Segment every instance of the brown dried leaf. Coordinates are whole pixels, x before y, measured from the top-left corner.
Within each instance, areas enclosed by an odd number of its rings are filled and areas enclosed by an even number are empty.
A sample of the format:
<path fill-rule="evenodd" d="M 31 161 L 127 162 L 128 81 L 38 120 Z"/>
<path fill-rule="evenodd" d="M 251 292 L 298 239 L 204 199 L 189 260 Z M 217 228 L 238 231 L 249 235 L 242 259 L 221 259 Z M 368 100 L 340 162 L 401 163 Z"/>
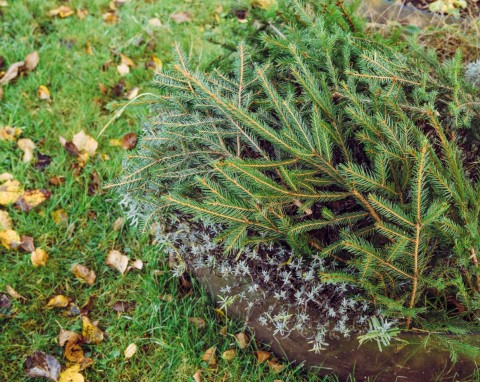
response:
<path fill-rule="evenodd" d="M 257 358 L 258 363 L 262 363 L 269 359 L 271 355 L 271 353 L 266 351 L 256 351 L 255 354 Z"/>
<path fill-rule="evenodd" d="M 113 12 L 107 12 L 102 15 L 103 20 L 108 24 L 114 24 L 118 22 L 118 17 L 116 13 L 117 12 L 111 11 Z"/>
<path fill-rule="evenodd" d="M 30 53 L 25 57 L 24 61 L 25 69 L 28 71 L 33 71 L 37 66 L 39 62 L 39 58 L 40 59 L 38 51 L 35 51 Z"/>
<path fill-rule="evenodd" d="M 24 212 L 28 212 L 34 208 L 38 207 L 41 204 L 50 198 L 51 192 L 47 190 L 43 189 L 33 190 L 27 191 L 16 201 L 16 205 Z"/>
<path fill-rule="evenodd" d="M 189 317 L 188 320 L 191 323 L 195 325 L 197 329 L 202 329 L 206 327 L 206 323 L 204 319 L 200 317 Z"/>
<path fill-rule="evenodd" d="M 125 360 L 126 359 L 130 359 L 137 351 L 137 345 L 134 343 L 130 343 L 124 351 Z"/>
<path fill-rule="evenodd" d="M 201 376 L 201 372 L 199 369 L 193 376 L 194 381 L 197 382 L 201 382 L 202 380 Z"/>
<path fill-rule="evenodd" d="M 216 347 L 214 346 L 207 349 L 207 350 L 203 355 L 201 360 L 207 363 L 207 365 L 212 366 L 216 364 L 217 363 L 215 354 L 216 350 Z"/>
<path fill-rule="evenodd" d="M 116 301 L 112 307 L 112 311 L 113 310 L 120 313 L 126 312 L 136 307 L 136 303 L 135 301 L 129 302 L 121 301 L 117 301 L 117 303 Z"/>
<path fill-rule="evenodd" d="M 68 215 L 63 209 L 59 209 L 55 211 L 52 214 L 54 222 L 58 225 L 66 226 L 68 223 Z"/>
<path fill-rule="evenodd" d="M 7 71 L 0 80 L 0 84 L 1 86 L 5 85 L 9 82 L 17 77 L 19 73 L 19 71 L 24 65 L 24 61 L 20 61 L 15 63 L 11 65 L 10 66 Z"/>
<path fill-rule="evenodd" d="M 272 359 L 268 361 L 268 365 L 271 371 L 272 372 L 276 374 L 277 373 L 281 372 L 285 367 L 285 366 L 273 359 Z"/>
<path fill-rule="evenodd" d="M 170 15 L 170 19 L 176 23 L 183 23 L 193 21 L 189 12 L 175 12 Z"/>
<path fill-rule="evenodd" d="M 235 334 L 236 340 L 238 345 L 241 349 L 245 349 L 247 347 L 250 340 L 248 335 L 242 332 Z"/>
<path fill-rule="evenodd" d="M 59 377 L 61 368 L 60 363 L 52 356 L 40 351 L 36 351 L 27 358 L 24 364 L 24 371 L 27 376 L 33 378 L 43 377 L 53 381 L 57 381 Z"/>
<path fill-rule="evenodd" d="M 9 285 L 7 285 L 6 288 L 7 293 L 13 298 L 18 299 L 27 300 L 24 296 L 20 295 L 14 288 Z"/>
<path fill-rule="evenodd" d="M 222 353 L 222 359 L 227 361 L 231 361 L 235 358 L 236 354 L 236 351 L 234 349 L 230 349 L 225 351 Z"/>
<path fill-rule="evenodd" d="M 50 98 L 50 92 L 48 88 L 44 85 L 40 85 L 38 89 L 37 90 L 37 96 L 42 100 L 49 100 Z"/>
<path fill-rule="evenodd" d="M 80 19 L 84 19 L 88 14 L 89 13 L 88 10 L 84 9 L 77 9 L 76 12 L 76 16 Z"/>
<path fill-rule="evenodd" d="M 118 65 L 117 66 L 117 72 L 122 76 L 124 76 L 130 73 L 130 70 L 128 65 L 122 63 Z"/>
<path fill-rule="evenodd" d="M 121 53 L 120 52 L 121 64 L 122 64 L 126 65 L 130 67 L 134 67 L 135 65 L 133 61 L 127 56 Z"/>
<path fill-rule="evenodd" d="M 125 98 L 129 100 L 133 100 L 138 94 L 140 90 L 140 88 L 138 87 L 134 87 L 125 94 Z"/>
<path fill-rule="evenodd" d="M 53 297 L 52 297 L 47 304 L 47 308 L 63 308 L 67 307 L 70 301 L 71 300 L 67 297 L 63 295 L 57 295 Z"/>
<path fill-rule="evenodd" d="M 72 340 L 76 342 L 81 339 L 80 335 L 72 331 L 65 330 L 61 327 L 58 339 L 58 343 L 62 348 L 68 341 Z"/>
<path fill-rule="evenodd" d="M 137 135 L 134 133 L 133 132 L 126 134 L 122 139 L 122 148 L 125 150 L 132 150 L 130 149 L 136 148 L 135 147 L 137 143 Z"/>
<path fill-rule="evenodd" d="M 31 253 L 31 261 L 32 263 L 35 267 L 40 266 L 45 266 L 47 262 L 48 258 L 48 254 L 43 250 L 44 249 L 38 248 L 36 250 Z"/>
<path fill-rule="evenodd" d="M 50 10 L 48 13 L 49 16 L 53 17 L 58 16 L 62 18 L 65 18 L 70 16 L 74 14 L 74 12 L 70 7 L 63 5 L 55 9 Z"/>
<path fill-rule="evenodd" d="M 22 249 L 26 252 L 32 253 L 35 249 L 34 241 L 33 237 L 27 236 L 21 236 L 21 240 L 20 247 Z"/>
<path fill-rule="evenodd" d="M 107 256 L 106 260 L 106 264 L 113 268 L 117 270 L 122 274 L 124 274 L 127 268 L 128 264 L 129 258 L 121 253 L 120 251 L 116 250 L 110 250 Z"/>
<path fill-rule="evenodd" d="M 86 343 L 91 344 L 98 344 L 102 342 L 104 338 L 104 334 L 102 330 L 101 330 L 95 325 L 91 322 L 87 316 L 82 316 L 81 318 L 83 323 L 82 330 L 82 336 Z"/>
<path fill-rule="evenodd" d="M 17 140 L 17 144 L 20 149 L 24 152 L 23 158 L 22 159 L 24 163 L 30 163 L 33 158 L 33 151 L 36 147 L 33 141 L 29 139 L 24 138 Z"/>
<path fill-rule="evenodd" d="M 6 230 L 0 232 L 0 241 L 3 246 L 8 249 L 15 249 L 19 247 L 21 243 L 21 239 L 17 232 L 13 230 Z"/>
<path fill-rule="evenodd" d="M 0 231 L 8 230 L 12 230 L 13 229 L 13 225 L 12 220 L 9 215 L 7 211 L 1 210 L 0 211 Z"/>
<path fill-rule="evenodd" d="M 127 268 L 130 270 L 134 269 L 138 270 L 142 270 L 144 265 L 143 261 L 138 259 L 133 261 L 132 261 L 131 265 Z"/>
<path fill-rule="evenodd" d="M 81 264 L 74 264 L 71 269 L 72 273 L 76 276 L 76 278 L 90 285 L 93 285 L 95 281 L 96 277 L 96 275 L 94 271 Z"/>
<path fill-rule="evenodd" d="M 59 176 L 53 175 L 55 176 L 51 176 L 49 180 L 49 183 L 54 186 L 60 186 L 64 184 L 65 184 L 65 177 L 63 176 Z"/>
<path fill-rule="evenodd" d="M 77 148 L 81 151 L 85 151 L 89 156 L 93 156 L 95 153 L 98 147 L 98 142 L 92 137 L 88 135 L 82 130 L 73 137 L 72 141 Z"/>
<path fill-rule="evenodd" d="M 0 127 L 0 141 L 15 141 L 16 138 L 20 135 L 21 135 L 22 131 L 20 128 L 17 128 L 9 126 L 2 126 L 4 127 Z"/>
<path fill-rule="evenodd" d="M 121 217 L 120 217 L 116 219 L 112 226 L 112 227 L 114 231 L 118 231 L 122 228 L 124 221 L 125 220 Z"/>

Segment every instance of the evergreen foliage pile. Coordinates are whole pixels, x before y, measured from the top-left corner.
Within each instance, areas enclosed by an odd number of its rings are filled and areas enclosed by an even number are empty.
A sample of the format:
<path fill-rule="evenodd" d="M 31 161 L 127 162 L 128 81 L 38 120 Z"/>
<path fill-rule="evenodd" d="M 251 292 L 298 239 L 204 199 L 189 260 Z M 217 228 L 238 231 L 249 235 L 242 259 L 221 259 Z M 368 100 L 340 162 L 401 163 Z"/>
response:
<path fill-rule="evenodd" d="M 382 309 L 384 315 L 404 322 L 406 327 L 432 328 L 430 318 L 435 317 L 435 330 L 453 331 L 451 322 L 472 323 L 478 319 L 480 311 L 480 191 L 478 157 L 469 151 L 478 136 L 480 108 L 476 89 L 465 81 L 460 54 L 446 63 L 439 63 L 435 55 L 414 47 L 406 54 L 383 38 L 366 34 L 362 20 L 353 15 L 355 6 L 329 0 L 307 4 L 294 0 L 280 14 L 282 24 L 263 36 L 263 45 L 254 52 L 241 44 L 230 67 L 205 73 L 190 68 L 184 53 L 177 47 L 177 63 L 172 70 L 158 75 L 156 81 L 163 95 L 151 108 L 150 118 L 145 122 L 139 151 L 125 161 L 126 174 L 118 183 L 120 189 L 139 204 L 144 224 L 148 225 L 172 213 L 186 214 L 192 219 L 220 224 L 224 228 L 216 240 L 221 241 L 228 256 L 236 256 L 244 247 L 274 242 L 286 244 L 305 259 L 314 253 L 344 264 L 348 272 L 325 272 L 322 277 L 325 281 L 347 283 L 360 287 L 371 302 Z"/>

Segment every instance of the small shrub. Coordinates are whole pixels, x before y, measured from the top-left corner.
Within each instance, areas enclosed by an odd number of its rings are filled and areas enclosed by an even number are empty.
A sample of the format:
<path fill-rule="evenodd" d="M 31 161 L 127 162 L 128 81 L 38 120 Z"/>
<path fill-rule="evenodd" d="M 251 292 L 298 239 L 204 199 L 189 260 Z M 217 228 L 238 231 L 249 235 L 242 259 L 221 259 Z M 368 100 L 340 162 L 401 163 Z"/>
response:
<path fill-rule="evenodd" d="M 244 44 L 240 46 L 230 70 L 203 73 L 190 68 L 184 54 L 177 47 L 177 62 L 172 71 L 159 74 L 155 81 L 162 90 L 162 99 L 151 108 L 150 118 L 144 124 L 140 151 L 125 162 L 126 174 L 119 184 L 129 200 L 136 200 L 133 214 L 148 225 L 170 214 L 185 214 L 195 220 L 218 224 L 222 229 L 217 237 L 227 256 L 235 256 L 246 246 L 280 243 L 293 249 L 296 256 L 308 259 L 315 254 L 345 265 L 342 272 L 325 270 L 321 275 L 324 281 L 354 285 L 362 289 L 364 295 L 388 317 L 428 329 L 452 332 L 444 323 L 453 317 L 462 325 L 477 321 L 480 305 L 480 189 L 478 177 L 478 152 L 474 143 L 479 122 L 479 107 L 474 88 L 465 82 L 460 55 L 441 65 L 433 55 L 415 48 L 406 55 L 379 36 L 367 35 L 352 6 L 330 1 L 304 5 L 292 0 L 288 9 L 282 11 L 282 26 L 264 36 L 264 48 L 252 58 Z"/>

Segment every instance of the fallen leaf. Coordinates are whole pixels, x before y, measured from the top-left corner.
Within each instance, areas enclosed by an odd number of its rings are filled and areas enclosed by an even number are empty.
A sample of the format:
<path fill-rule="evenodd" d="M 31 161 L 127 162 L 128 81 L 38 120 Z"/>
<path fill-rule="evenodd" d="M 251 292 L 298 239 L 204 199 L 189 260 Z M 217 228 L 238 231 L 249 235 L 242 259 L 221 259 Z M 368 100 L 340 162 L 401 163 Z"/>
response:
<path fill-rule="evenodd" d="M 130 67 L 134 67 L 135 65 L 132 59 L 125 55 L 121 53 L 120 52 L 121 64 L 122 64 L 126 65 Z"/>
<path fill-rule="evenodd" d="M 9 215 L 7 211 L 1 210 L 0 211 L 0 231 L 8 230 L 12 230 L 13 228 L 12 220 Z"/>
<path fill-rule="evenodd" d="M 33 71 L 37 66 L 39 62 L 39 58 L 40 59 L 38 51 L 35 51 L 30 53 L 25 57 L 24 62 L 25 69 L 29 71 Z"/>
<path fill-rule="evenodd" d="M 252 0 L 251 3 L 252 7 L 256 8 L 267 9 L 268 9 L 276 5 L 277 4 L 276 0 Z"/>
<path fill-rule="evenodd" d="M 201 382 L 202 378 L 201 380 L 201 372 L 199 369 L 193 376 L 194 381 L 197 382 Z"/>
<path fill-rule="evenodd" d="M 170 294 L 163 294 L 158 297 L 163 301 L 168 302 L 174 301 L 173 300 L 173 296 Z"/>
<path fill-rule="evenodd" d="M 116 13 L 117 12 L 111 11 L 113 12 L 108 12 L 103 14 L 102 17 L 103 20 L 108 24 L 114 24 L 118 22 L 118 17 Z"/>
<path fill-rule="evenodd" d="M 12 174 L 8 173 L 3 173 L 1 174 L 0 175 L 0 182 L 5 182 L 9 180 L 13 180 L 14 178 Z"/>
<path fill-rule="evenodd" d="M 8 3 L 7 0 L 0 0 L 0 7 L 8 7 Z"/>
<path fill-rule="evenodd" d="M 138 270 L 142 270 L 144 265 L 143 261 L 138 259 L 134 261 L 133 260 L 131 264 L 128 268 L 128 270 L 136 269 Z"/>
<path fill-rule="evenodd" d="M 55 9 L 50 10 L 48 13 L 49 16 L 53 17 L 58 16 L 62 18 L 65 18 L 70 16 L 74 14 L 74 12 L 70 7 L 63 5 Z"/>
<path fill-rule="evenodd" d="M 54 222 L 58 225 L 66 226 L 68 223 L 68 216 L 66 212 L 62 209 L 57 209 L 59 210 L 54 211 L 52 215 L 53 217 Z"/>
<path fill-rule="evenodd" d="M 98 142 L 92 137 L 88 135 L 82 130 L 73 137 L 72 141 L 79 150 L 87 152 L 90 156 L 94 155 L 98 146 Z"/>
<path fill-rule="evenodd" d="M 84 9 L 77 9 L 76 12 L 76 16 L 80 19 L 84 19 L 88 14 L 89 13 L 88 10 Z"/>
<path fill-rule="evenodd" d="M 197 329 L 202 329 L 206 327 L 206 323 L 204 319 L 200 317 L 189 317 L 188 320 L 191 323 L 195 325 Z"/>
<path fill-rule="evenodd" d="M 60 363 L 52 356 L 41 351 L 36 351 L 27 358 L 24 364 L 24 368 L 25 374 L 29 377 L 34 378 L 43 377 L 53 381 L 57 381 L 59 377 L 61 368 Z"/>
<path fill-rule="evenodd" d="M 137 345 L 134 343 L 130 343 L 124 351 L 124 353 L 125 359 L 129 359 L 135 354 L 137 350 Z"/>
<path fill-rule="evenodd" d="M 65 177 L 63 176 L 57 176 L 53 175 L 55 176 L 51 176 L 49 180 L 49 183 L 54 186 L 60 186 L 64 184 L 65 184 Z"/>
<path fill-rule="evenodd" d="M 85 380 L 83 376 L 80 372 L 80 367 L 82 367 L 78 364 L 76 364 L 72 366 L 61 372 L 58 382 L 84 382 Z"/>
<path fill-rule="evenodd" d="M 65 344 L 64 355 L 67 360 L 83 366 L 91 364 L 93 360 L 85 356 L 81 344 L 83 342 L 83 338 L 78 334 L 74 333 L 68 339 Z"/>
<path fill-rule="evenodd" d="M 63 308 L 67 307 L 70 301 L 71 300 L 67 297 L 63 295 L 56 295 L 49 300 L 47 304 L 47 308 Z"/>
<path fill-rule="evenodd" d="M 12 303 L 10 299 L 7 295 L 2 293 L 1 295 L 0 293 L 0 318 L 4 317 L 9 316 Z"/>
<path fill-rule="evenodd" d="M 12 204 L 16 202 L 20 197 L 23 193 L 23 188 L 21 184 L 18 180 L 8 180 L 0 185 L 0 205 L 4 205 L 4 206 Z"/>
<path fill-rule="evenodd" d="M 170 19 L 176 23 L 182 23 L 189 22 L 192 20 L 191 16 L 189 12 L 175 12 L 170 15 Z"/>
<path fill-rule="evenodd" d="M 135 147 L 137 143 L 137 135 L 134 133 L 133 132 L 126 134 L 122 139 L 122 148 L 125 150 L 132 150 L 130 149 L 136 148 Z"/>
<path fill-rule="evenodd" d="M 21 69 L 24 65 L 24 61 L 20 61 L 15 63 L 11 65 L 10 66 L 4 75 L 0 79 L 0 85 L 5 85 L 9 82 L 17 77 L 19 73 L 20 67 Z"/>
<path fill-rule="evenodd" d="M 117 69 L 118 73 L 122 76 L 128 75 L 130 71 L 129 66 L 126 66 L 128 65 L 122 63 L 122 64 L 117 65 Z"/>
<path fill-rule="evenodd" d="M 22 211 L 27 212 L 37 207 L 50 198 L 51 192 L 47 190 L 43 189 L 39 189 L 35 190 L 26 191 L 16 202 L 16 204 Z"/>
<path fill-rule="evenodd" d="M 238 345 L 241 349 L 245 349 L 247 347 L 250 340 L 248 335 L 242 332 L 235 334 L 236 340 Z"/>
<path fill-rule="evenodd" d="M 20 248 L 22 248 L 25 252 L 29 252 L 30 253 L 34 251 L 35 251 L 34 239 L 30 236 L 26 236 L 22 235 L 21 238 Z"/>
<path fill-rule="evenodd" d="M 222 359 L 228 361 L 230 361 L 234 359 L 236 354 L 236 351 L 234 349 L 230 349 L 225 351 L 222 353 Z"/>
<path fill-rule="evenodd" d="M 122 313 L 126 312 L 136 307 L 136 303 L 135 301 L 129 302 L 122 301 L 118 301 L 113 304 L 112 309 L 113 310 L 117 312 Z"/>
<path fill-rule="evenodd" d="M 113 268 L 117 270 L 122 274 L 124 274 L 127 268 L 129 260 L 127 256 L 123 255 L 120 251 L 116 250 L 110 250 L 107 255 L 106 262 L 106 264 Z"/>
<path fill-rule="evenodd" d="M 77 340 L 77 338 L 80 339 L 80 335 L 72 331 L 65 330 L 62 328 L 61 327 L 60 332 L 58 338 L 58 344 L 62 347 L 71 339 Z"/>
<path fill-rule="evenodd" d="M 12 230 L 6 230 L 0 232 L 0 241 L 3 246 L 8 249 L 15 249 L 19 247 L 21 243 L 21 241 L 20 237 L 16 231 Z"/>
<path fill-rule="evenodd" d="M 285 367 L 285 365 L 283 365 L 275 360 L 272 359 L 268 361 L 268 365 L 270 369 L 273 373 L 278 373 L 282 371 Z"/>
<path fill-rule="evenodd" d="M 227 336 L 228 330 L 228 326 L 223 326 L 220 330 L 219 332 L 220 336 L 225 337 Z"/>
<path fill-rule="evenodd" d="M 161 19 L 155 18 L 151 18 L 150 20 L 149 18 L 148 24 L 153 28 L 159 28 L 163 25 L 162 24 L 160 20 Z"/>
<path fill-rule="evenodd" d="M 270 352 L 262 351 L 256 351 L 255 354 L 257 358 L 258 363 L 262 363 L 269 359 L 271 355 L 271 353 Z"/>
<path fill-rule="evenodd" d="M 77 278 L 78 279 L 83 281 L 90 285 L 93 285 L 95 281 L 96 277 L 96 275 L 94 271 L 81 264 L 74 264 L 71 269 L 72 272 Z"/>
<path fill-rule="evenodd" d="M 33 141 L 29 139 L 24 138 L 17 140 L 17 144 L 20 149 L 24 152 L 23 158 L 22 159 L 24 163 L 30 163 L 33 158 L 33 151 L 36 147 Z"/>
<path fill-rule="evenodd" d="M 43 170 L 51 164 L 51 157 L 47 155 L 45 155 L 39 152 L 37 152 L 36 157 L 37 155 L 37 160 L 35 164 L 35 168 L 41 170 Z"/>
<path fill-rule="evenodd" d="M 115 221 L 112 226 L 112 228 L 114 231 L 118 231 L 122 228 L 124 221 L 125 220 L 121 217 L 118 217 Z M 1 218 L 0 220 L 1 222 Z"/>
<path fill-rule="evenodd" d="M 38 89 L 37 90 L 37 96 L 42 100 L 49 100 L 50 98 L 50 92 L 48 88 L 44 85 L 40 85 Z"/>
<path fill-rule="evenodd" d="M 124 79 L 120 79 L 117 84 L 114 85 L 111 89 L 112 97 L 117 97 L 115 98 L 123 97 L 125 92 L 125 83 Z"/>
<path fill-rule="evenodd" d="M 71 155 L 77 157 L 80 155 L 80 151 L 76 145 L 72 142 L 70 141 L 66 141 L 63 145 L 66 151 Z"/>
<path fill-rule="evenodd" d="M 9 126 L 2 126 L 4 127 L 0 127 L 0 142 L 1 140 L 8 141 L 13 141 L 22 133 L 21 129 Z"/>
<path fill-rule="evenodd" d="M 129 100 L 133 100 L 138 95 L 140 88 L 138 87 L 134 87 L 125 94 L 125 98 Z"/>
<path fill-rule="evenodd" d="M 155 56 L 151 56 L 151 57 L 146 66 L 148 67 L 146 68 L 151 68 L 155 70 L 155 72 L 161 72 L 163 67 L 163 63 L 161 59 Z"/>
<path fill-rule="evenodd" d="M 83 323 L 82 330 L 82 336 L 87 344 L 98 344 L 102 342 L 104 338 L 104 334 L 102 330 L 101 330 L 95 325 L 91 322 L 87 316 L 82 316 L 81 318 Z"/>
<path fill-rule="evenodd" d="M 210 347 L 203 355 L 201 360 L 207 363 L 207 365 L 212 366 L 216 364 L 216 355 L 215 357 L 216 348 L 214 347 Z"/>
<path fill-rule="evenodd" d="M 47 262 L 48 258 L 48 254 L 43 249 L 39 248 L 35 249 L 31 254 L 31 261 L 32 263 L 35 267 L 40 266 L 45 266 Z"/>
<path fill-rule="evenodd" d="M 24 296 L 20 295 L 14 288 L 9 285 L 7 285 L 6 288 L 7 293 L 13 298 L 18 299 L 27 300 Z"/>

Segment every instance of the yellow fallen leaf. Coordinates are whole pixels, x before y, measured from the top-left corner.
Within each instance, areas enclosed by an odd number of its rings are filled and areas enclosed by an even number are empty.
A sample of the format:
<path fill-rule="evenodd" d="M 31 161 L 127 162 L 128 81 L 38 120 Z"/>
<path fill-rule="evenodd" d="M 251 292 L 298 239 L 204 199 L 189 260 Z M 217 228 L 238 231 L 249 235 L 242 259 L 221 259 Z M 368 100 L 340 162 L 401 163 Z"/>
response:
<path fill-rule="evenodd" d="M 276 0 L 251 0 L 251 3 L 252 7 L 264 9 L 268 9 L 274 6 L 276 6 L 277 2 Z"/>
<path fill-rule="evenodd" d="M 1 140 L 8 141 L 14 141 L 22 132 L 23 131 L 19 128 L 8 126 L 2 126 L 4 127 L 0 127 L 0 142 Z"/>
<path fill-rule="evenodd" d="M 137 350 L 137 345 L 134 343 L 132 343 L 128 345 L 124 352 L 125 359 L 129 359 L 130 358 L 135 354 Z"/>
<path fill-rule="evenodd" d="M 32 263 L 35 267 L 40 266 L 45 266 L 47 262 L 48 258 L 48 254 L 43 250 L 44 249 L 38 248 L 33 252 L 31 254 L 31 261 Z"/>
<path fill-rule="evenodd" d="M 85 266 L 80 264 L 74 264 L 71 269 L 72 273 L 79 279 L 85 282 L 90 285 L 93 285 L 95 281 L 96 277 L 96 275 L 94 271 L 89 269 Z"/>
<path fill-rule="evenodd" d="M 118 65 L 117 68 L 118 73 L 122 76 L 129 74 L 130 70 L 128 65 L 122 63 Z"/>
<path fill-rule="evenodd" d="M 11 230 L 13 229 L 13 226 L 12 221 L 7 211 L 1 210 L 0 211 L 0 231 Z"/>
<path fill-rule="evenodd" d="M 269 359 L 271 355 L 271 353 L 266 351 L 256 351 L 255 354 L 257 358 L 258 363 L 262 363 Z"/>
<path fill-rule="evenodd" d="M 234 349 L 230 349 L 225 351 L 222 353 L 222 359 L 228 361 L 230 361 L 234 359 L 236 354 L 236 351 Z"/>
<path fill-rule="evenodd" d="M 206 362 L 208 364 L 206 365 L 212 366 L 216 364 L 216 355 L 215 357 L 216 348 L 214 347 L 210 347 L 204 354 L 202 357 L 202 361 Z"/>
<path fill-rule="evenodd" d="M 96 150 L 98 147 L 98 142 L 92 137 L 88 135 L 87 135 L 83 130 L 78 133 L 74 135 L 72 141 L 75 145 L 80 151 L 85 151 L 89 156 L 93 156 L 95 154 Z"/>
<path fill-rule="evenodd" d="M 94 55 L 92 46 L 90 42 L 87 42 L 85 48 L 85 50 L 86 54 L 90 55 Z"/>
<path fill-rule="evenodd" d="M 151 59 L 152 63 L 153 61 L 154 68 L 156 72 L 161 72 L 163 67 L 163 63 L 161 59 L 155 56 L 152 56 Z"/>
<path fill-rule="evenodd" d="M 50 92 L 48 88 L 44 85 L 40 85 L 38 89 L 37 90 L 37 96 L 42 100 L 49 100 L 50 98 Z"/>
<path fill-rule="evenodd" d="M 138 94 L 140 90 L 140 88 L 139 87 L 135 87 L 131 89 L 126 93 L 125 98 L 129 100 L 133 100 Z"/>
<path fill-rule="evenodd" d="M 68 223 L 68 214 L 62 209 L 57 209 L 59 210 L 55 210 L 52 215 L 53 217 L 54 222 L 58 225 L 66 226 Z"/>
<path fill-rule="evenodd" d="M 29 139 L 24 138 L 17 140 L 17 144 L 20 149 L 24 152 L 23 159 L 22 159 L 24 163 L 30 163 L 33 158 L 33 151 L 36 147 L 33 141 Z"/>
<path fill-rule="evenodd" d="M 41 189 L 33 190 L 24 192 L 21 196 L 16 202 L 17 206 L 19 206 L 22 211 L 28 212 L 32 209 L 37 207 L 51 197 L 51 192 L 47 190 Z"/>
<path fill-rule="evenodd" d="M 119 147 L 122 146 L 122 141 L 119 139 L 111 139 L 109 142 L 109 146 L 115 147 Z"/>
<path fill-rule="evenodd" d="M 268 363 L 269 369 L 270 367 L 271 372 L 275 373 L 275 374 L 280 372 L 286 367 L 275 360 L 269 360 Z"/>
<path fill-rule="evenodd" d="M 134 67 L 135 65 L 132 59 L 131 59 L 127 56 L 121 53 L 120 52 L 121 63 L 126 65 L 130 67 Z"/>
<path fill-rule="evenodd" d="M 103 14 L 102 17 L 105 23 L 106 22 L 108 24 L 114 24 L 118 22 L 118 17 L 116 13 L 117 12 L 111 11 L 113 12 L 108 12 Z"/>
<path fill-rule="evenodd" d="M 91 344 L 98 344 L 102 342 L 104 338 L 104 333 L 96 326 L 90 321 L 88 317 L 84 316 L 81 317 L 83 323 L 82 330 L 82 335 L 86 343 Z"/>
<path fill-rule="evenodd" d="M 202 380 L 201 376 L 201 372 L 199 369 L 193 376 L 194 381 L 197 382 L 201 382 Z"/>
<path fill-rule="evenodd" d="M 74 14 L 74 12 L 70 7 L 63 5 L 55 9 L 50 10 L 48 13 L 48 15 L 52 17 L 57 16 L 64 18 L 68 17 Z"/>
<path fill-rule="evenodd" d="M 67 307 L 70 301 L 69 298 L 63 295 L 57 295 L 53 297 L 52 297 L 47 304 L 47 307 L 50 308 L 63 308 Z"/>
<path fill-rule="evenodd" d="M 249 340 L 249 339 L 248 335 L 242 332 L 235 334 L 238 346 L 242 349 L 244 349 L 248 346 Z"/>
<path fill-rule="evenodd" d="M 15 249 L 19 247 L 21 243 L 21 239 L 17 232 L 13 230 L 6 230 L 0 232 L 0 241 L 3 246 L 8 249 Z"/>
<path fill-rule="evenodd" d="M 5 182 L 9 180 L 13 180 L 14 178 L 12 174 L 8 173 L 5 172 L 5 173 L 0 174 L 0 183 L 1 183 Z"/>
<path fill-rule="evenodd" d="M 80 367 L 82 367 L 78 364 L 76 364 L 72 366 L 61 372 L 58 382 L 84 382 L 85 380 L 83 376 L 80 372 Z"/>
<path fill-rule="evenodd" d="M 23 188 L 21 184 L 18 180 L 8 180 L 0 185 L 0 205 L 4 205 L 4 206 L 12 204 L 16 202 L 20 197 L 23 193 Z"/>
<path fill-rule="evenodd" d="M 88 10 L 84 9 L 77 9 L 76 14 L 76 16 L 80 19 L 84 19 L 88 14 L 89 13 Z"/>
<path fill-rule="evenodd" d="M 128 264 L 129 258 L 121 253 L 120 251 L 116 250 L 110 250 L 107 255 L 106 262 L 106 264 L 113 268 L 117 270 L 122 274 L 124 274 L 127 268 Z"/>

